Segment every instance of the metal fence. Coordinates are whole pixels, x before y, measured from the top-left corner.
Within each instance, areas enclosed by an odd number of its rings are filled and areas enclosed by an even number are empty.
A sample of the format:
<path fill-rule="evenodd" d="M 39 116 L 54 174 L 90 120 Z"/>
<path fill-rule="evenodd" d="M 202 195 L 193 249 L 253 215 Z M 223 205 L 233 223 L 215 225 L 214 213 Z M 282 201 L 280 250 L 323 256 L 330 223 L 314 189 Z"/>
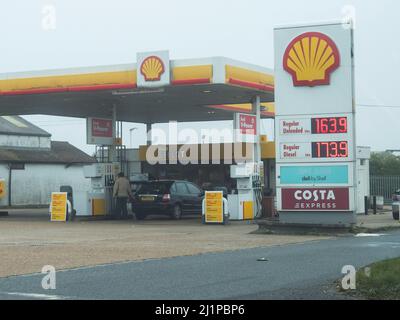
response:
<path fill-rule="evenodd" d="M 371 195 L 375 195 L 382 196 L 384 197 L 385 203 L 391 203 L 392 199 L 392 195 L 396 190 L 400 189 L 400 176 L 370 176 L 370 191 Z"/>

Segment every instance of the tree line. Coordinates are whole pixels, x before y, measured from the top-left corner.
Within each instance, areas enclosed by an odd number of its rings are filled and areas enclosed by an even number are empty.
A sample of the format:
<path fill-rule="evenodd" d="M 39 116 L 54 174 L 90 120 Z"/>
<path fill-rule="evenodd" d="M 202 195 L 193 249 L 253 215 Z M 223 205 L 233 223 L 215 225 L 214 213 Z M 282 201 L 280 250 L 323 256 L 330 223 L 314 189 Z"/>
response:
<path fill-rule="evenodd" d="M 383 175 L 385 176 L 392 175 L 400 176 L 400 157 L 390 152 L 374 152 L 371 154 L 370 165 L 370 175 Z"/>

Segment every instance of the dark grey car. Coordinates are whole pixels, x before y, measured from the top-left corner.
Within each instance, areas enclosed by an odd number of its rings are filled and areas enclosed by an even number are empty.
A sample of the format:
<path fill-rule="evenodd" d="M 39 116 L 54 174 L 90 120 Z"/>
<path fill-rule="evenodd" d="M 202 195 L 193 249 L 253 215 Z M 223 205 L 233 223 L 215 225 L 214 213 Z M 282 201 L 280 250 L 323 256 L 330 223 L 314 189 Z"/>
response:
<path fill-rule="evenodd" d="M 200 187 L 193 183 L 187 181 L 177 180 L 162 180 L 160 181 L 156 181 L 142 182 L 134 194 L 132 201 L 132 209 L 137 219 L 142 220 L 147 216 L 153 214 L 163 214 L 168 215 L 174 219 L 180 219 L 185 214 L 197 214 L 201 215 L 202 209 L 202 203 L 204 196 L 204 192 Z"/>

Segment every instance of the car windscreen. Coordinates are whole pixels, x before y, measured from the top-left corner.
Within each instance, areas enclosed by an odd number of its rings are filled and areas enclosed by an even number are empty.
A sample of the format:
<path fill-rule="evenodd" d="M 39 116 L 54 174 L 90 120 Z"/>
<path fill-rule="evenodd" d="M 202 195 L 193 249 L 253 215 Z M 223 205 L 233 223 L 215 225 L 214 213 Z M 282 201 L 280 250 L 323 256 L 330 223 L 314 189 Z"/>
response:
<path fill-rule="evenodd" d="M 137 194 L 144 194 L 161 195 L 169 193 L 169 192 L 172 182 L 151 182 L 149 183 L 141 184 L 137 192 Z"/>

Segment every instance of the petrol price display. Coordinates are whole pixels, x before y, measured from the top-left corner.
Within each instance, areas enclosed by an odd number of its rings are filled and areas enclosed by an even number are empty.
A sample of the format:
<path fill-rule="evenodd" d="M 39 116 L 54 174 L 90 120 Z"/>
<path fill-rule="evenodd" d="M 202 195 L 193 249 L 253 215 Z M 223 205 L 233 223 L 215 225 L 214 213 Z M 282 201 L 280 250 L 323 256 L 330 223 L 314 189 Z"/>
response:
<path fill-rule="evenodd" d="M 313 163 L 322 162 L 328 162 L 332 160 L 343 162 L 352 160 L 354 155 L 352 148 L 353 145 L 351 135 L 353 128 L 352 121 L 353 117 L 350 115 L 332 114 L 330 115 L 316 114 L 312 115 L 299 117 L 288 117 L 280 120 L 279 125 L 280 155 L 280 159 L 284 161 L 291 162 L 297 161 L 302 162 L 308 161 Z"/>
<path fill-rule="evenodd" d="M 349 153 L 348 142 L 346 141 L 333 141 L 329 142 L 312 142 L 312 158 L 345 158 L 349 157 Z"/>
<path fill-rule="evenodd" d="M 348 133 L 348 122 L 347 117 L 325 117 L 321 118 L 311 118 L 311 128 L 312 134 L 335 134 Z"/>

